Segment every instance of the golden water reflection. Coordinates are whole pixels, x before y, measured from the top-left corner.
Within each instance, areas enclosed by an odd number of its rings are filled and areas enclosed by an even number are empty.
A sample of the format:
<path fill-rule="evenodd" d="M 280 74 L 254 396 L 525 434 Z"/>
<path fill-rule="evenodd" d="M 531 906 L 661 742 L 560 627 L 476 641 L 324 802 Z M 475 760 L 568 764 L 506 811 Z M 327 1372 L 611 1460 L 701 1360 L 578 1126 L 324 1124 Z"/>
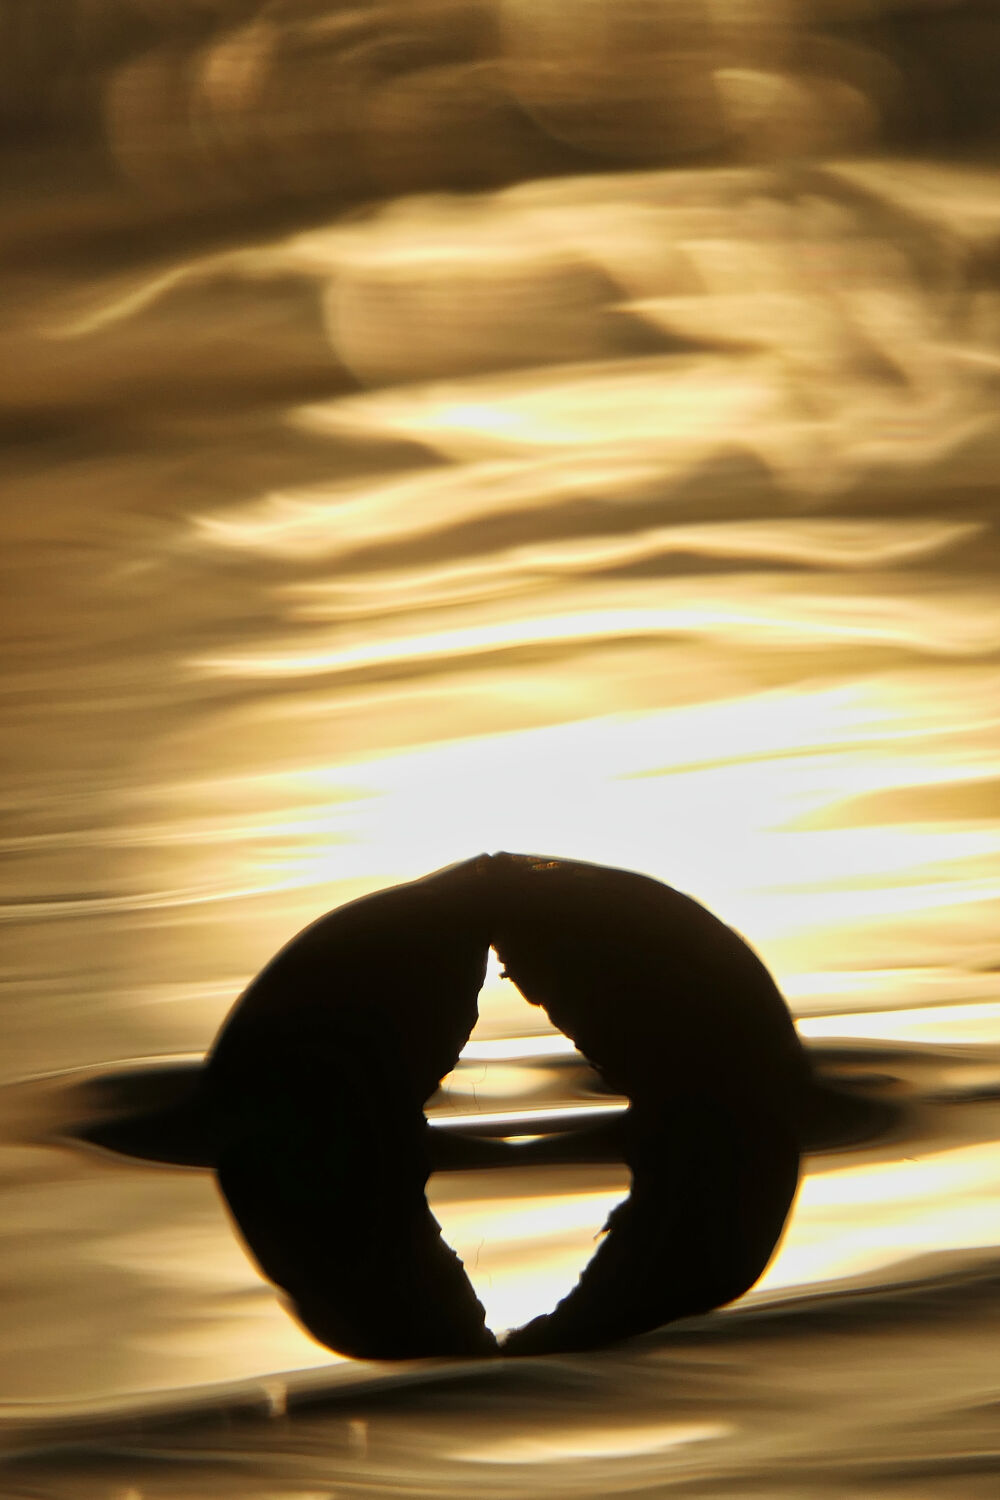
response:
<path fill-rule="evenodd" d="M 749 1429 L 712 1386 L 692 1412 L 650 1370 L 719 1325 L 743 1328 L 754 1369 L 772 1368 L 752 1319 L 784 1306 L 797 1375 L 780 1401 L 768 1452 L 779 1453 L 806 1367 L 823 1370 L 810 1298 L 844 1311 L 858 1287 L 894 1292 L 999 1245 L 995 1051 L 1000 1043 L 1000 604 L 996 518 L 1000 312 L 996 94 L 1000 23 L 980 5 L 627 5 L 447 0 L 346 9 L 319 0 L 88 4 L 0 8 L 4 119 L 27 148 L 0 230 L 10 269 L 0 296 L 10 341 L 0 378 L 6 523 L 3 885 L 5 1078 L 203 1049 L 246 980 L 304 923 L 343 900 L 488 849 L 532 850 L 637 869 L 691 893 L 744 933 L 773 969 L 820 1064 L 901 1110 L 892 1134 L 811 1155 L 780 1252 L 745 1306 L 635 1357 L 624 1384 L 646 1402 L 634 1417 L 499 1433 L 497 1405 L 440 1441 L 484 1476 L 509 1464 L 553 1466 L 586 1455 L 597 1491 L 656 1482 L 731 1442 L 738 1457 L 704 1481 L 720 1493 L 821 1494 L 827 1477 L 751 1470 Z M 370 1376 L 317 1348 L 287 1317 L 236 1241 L 209 1178 L 99 1160 L 17 1140 L 2 1146 L 1 1264 L 18 1308 L 0 1341 L 3 1400 L 82 1410 L 279 1375 L 310 1366 L 349 1382 Z M 567 1290 L 626 1182 L 610 1167 L 437 1176 L 431 1195 L 498 1327 L 520 1322 Z M 432 1109 L 479 1120 L 597 1107 L 580 1062 L 492 971 L 477 1031 Z M 410 1463 L 427 1492 L 448 1491 L 411 1422 L 379 1472 L 360 1416 L 350 1444 L 313 1487 L 325 1496 L 347 1470 L 372 1493 L 391 1493 Z M 938 1396 L 930 1336 L 899 1399 L 922 1434 Z M 855 1423 L 852 1454 L 878 1451 L 897 1482 L 918 1443 Z M 986 1375 L 946 1429 L 971 1434 L 997 1392 Z M 956 1316 L 949 1368 L 979 1371 L 977 1334 Z M 116 1476 L 121 1492 L 161 1494 L 161 1478 Z M 818 1402 L 805 1413 L 811 1443 L 826 1417 Z M 880 1390 L 906 1384 L 889 1361 Z"/>

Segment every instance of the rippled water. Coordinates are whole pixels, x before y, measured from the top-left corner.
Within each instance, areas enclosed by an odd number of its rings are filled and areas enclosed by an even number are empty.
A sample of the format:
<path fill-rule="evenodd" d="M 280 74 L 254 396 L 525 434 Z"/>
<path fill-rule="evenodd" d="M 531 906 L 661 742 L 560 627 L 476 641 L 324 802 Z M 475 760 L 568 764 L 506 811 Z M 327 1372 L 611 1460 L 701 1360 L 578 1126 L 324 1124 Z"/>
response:
<path fill-rule="evenodd" d="M 832 1 L 824 6 L 441 0 L 348 7 L 311 0 L 69 0 L 25 6 L 0 4 L 5 133 L 3 363 L 5 865 L 3 879 L 0 1418 L 4 1497 L 581 1496 L 618 1494 L 962 1500 L 996 1495 L 1000 1246 L 1000 603 L 997 528 L 1000 198 L 995 87 L 1000 21 L 994 6 Z M 691 893 L 746 935 L 775 973 L 822 1073 L 854 1093 L 851 1119 L 820 1122 L 786 1238 L 761 1283 L 736 1306 L 601 1354 L 499 1363 L 384 1366 L 335 1359 L 292 1324 L 234 1236 L 210 1173 L 153 1166 L 68 1144 L 63 1132 L 101 1078 L 141 1059 L 200 1055 L 247 978 L 311 917 L 362 892 L 498 847 L 634 867 Z M 624 1169 L 583 1165 L 436 1176 L 431 1199 L 497 1328 L 523 1321 L 566 1292 L 625 1183 Z M 493 973 L 476 1033 L 433 1110 L 459 1115 L 595 1106 L 588 1072 Z"/>

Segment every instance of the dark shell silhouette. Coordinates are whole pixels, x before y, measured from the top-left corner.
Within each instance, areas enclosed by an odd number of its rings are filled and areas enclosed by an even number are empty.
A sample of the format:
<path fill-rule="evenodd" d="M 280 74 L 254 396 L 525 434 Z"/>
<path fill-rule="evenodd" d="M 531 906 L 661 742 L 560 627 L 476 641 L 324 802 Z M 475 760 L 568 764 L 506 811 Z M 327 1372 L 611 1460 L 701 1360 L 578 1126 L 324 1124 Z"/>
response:
<path fill-rule="evenodd" d="M 339 1352 L 366 1358 L 539 1353 L 597 1347 L 730 1302 L 756 1282 L 772 1254 L 797 1189 L 800 1117 L 809 1085 L 809 1066 L 784 1002 L 762 963 L 738 936 L 691 899 L 645 876 L 575 862 L 502 853 L 478 858 L 340 907 L 301 932 L 254 979 L 224 1024 L 208 1059 L 203 1094 L 210 1102 L 215 1163 L 223 1193 L 262 1271 L 288 1294 L 296 1314 L 317 1339 Z M 491 944 L 526 1001 L 541 1006 L 630 1107 L 590 1148 L 628 1163 L 633 1184 L 576 1287 L 552 1312 L 511 1333 L 499 1351 L 460 1261 L 444 1241 L 425 1200 L 426 1179 L 440 1165 L 509 1159 L 501 1142 L 445 1142 L 427 1126 L 422 1106 L 453 1066 L 477 1019 L 477 1001 Z"/>

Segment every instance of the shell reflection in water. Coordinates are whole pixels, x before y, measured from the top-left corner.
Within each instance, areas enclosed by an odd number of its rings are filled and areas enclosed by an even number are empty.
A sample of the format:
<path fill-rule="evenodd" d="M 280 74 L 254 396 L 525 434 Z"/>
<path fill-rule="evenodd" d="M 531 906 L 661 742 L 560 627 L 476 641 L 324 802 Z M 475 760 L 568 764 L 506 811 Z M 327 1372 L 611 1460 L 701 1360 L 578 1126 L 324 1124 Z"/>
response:
<path fill-rule="evenodd" d="M 170 0 L 0 2 L 3 477 L 7 798 L 0 1262 L 12 1297 L 0 1344 L 10 1493 L 232 1496 L 679 1492 L 969 1500 L 995 1495 L 998 1019 L 998 473 L 1000 17 L 979 3 L 612 0 Z M 788 999 L 818 1082 L 803 1130 L 802 1186 L 778 1253 L 758 1285 L 734 1306 L 596 1354 L 383 1368 L 332 1356 L 295 1327 L 233 1238 L 209 1176 L 78 1149 L 189 1083 L 233 999 L 286 938 L 325 911 L 484 849 L 523 848 L 634 870 L 693 893 L 751 939 Z M 481 1172 L 458 1160 L 458 1134 L 485 1148 L 504 1121 L 546 1142 L 556 1121 L 614 1121 L 621 1109 L 543 1015 L 488 971 L 475 1033 L 428 1110 L 441 1159 L 428 1198 L 494 1328 L 526 1323 L 569 1292 L 628 1179 L 608 1157 Z M 171 1144 L 194 1167 L 204 1153 L 191 1129 Z"/>

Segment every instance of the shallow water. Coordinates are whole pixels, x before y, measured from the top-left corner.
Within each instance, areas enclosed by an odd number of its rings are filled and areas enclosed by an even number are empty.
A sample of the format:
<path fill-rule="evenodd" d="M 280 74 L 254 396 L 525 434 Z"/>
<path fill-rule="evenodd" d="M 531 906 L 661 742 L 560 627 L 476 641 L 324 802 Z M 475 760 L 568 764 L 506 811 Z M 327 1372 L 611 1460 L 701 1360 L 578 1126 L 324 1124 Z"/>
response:
<path fill-rule="evenodd" d="M 3 314 L 5 693 L 0 1255 L 8 1308 L 0 1333 L 2 1494 L 90 1498 L 676 1494 L 958 1500 L 996 1494 L 1000 1245 L 1000 688 L 997 511 L 1000 202 L 994 79 L 1000 24 L 983 8 L 829 4 L 809 22 L 766 8 L 428 3 L 353 11 L 323 3 L 80 3 L 0 8 L 6 111 Z M 144 1164 L 69 1143 L 63 1129 L 96 1070 L 203 1052 L 244 983 L 300 925 L 352 896 L 499 847 L 634 867 L 689 892 L 746 935 L 776 975 L 823 1075 L 853 1089 L 866 1129 L 818 1132 L 784 1241 L 761 1283 L 735 1306 L 600 1354 L 488 1364 L 382 1366 L 334 1358 L 295 1326 L 239 1245 L 209 1173 Z M 431 1201 L 497 1328 L 522 1322 L 568 1290 L 626 1183 L 623 1168 L 583 1165 L 435 1176 Z M 493 972 L 473 1039 L 433 1110 L 460 1115 L 596 1107 L 592 1077 Z"/>

